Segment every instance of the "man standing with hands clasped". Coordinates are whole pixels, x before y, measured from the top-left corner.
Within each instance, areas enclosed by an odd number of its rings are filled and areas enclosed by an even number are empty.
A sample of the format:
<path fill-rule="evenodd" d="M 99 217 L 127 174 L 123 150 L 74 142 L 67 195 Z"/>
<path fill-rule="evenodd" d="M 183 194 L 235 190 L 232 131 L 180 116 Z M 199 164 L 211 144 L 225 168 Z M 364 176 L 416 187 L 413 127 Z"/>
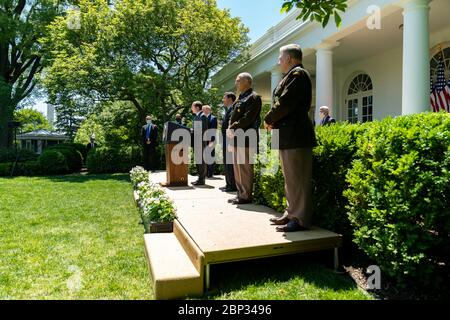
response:
<path fill-rule="evenodd" d="M 253 168 L 254 158 L 257 148 L 257 135 L 255 127 L 260 115 L 262 104 L 261 97 L 252 90 L 253 78 L 249 73 L 242 73 L 237 76 L 235 83 L 237 89 L 240 93 L 239 98 L 235 103 L 230 116 L 229 126 L 227 130 L 227 135 L 229 139 L 234 139 L 233 156 L 233 165 L 235 180 L 237 191 L 237 197 L 229 201 L 238 205 L 251 203 L 253 198 L 253 187 L 254 175 Z"/>
<path fill-rule="evenodd" d="M 292 44 L 280 48 L 279 67 L 284 76 L 273 93 L 273 103 L 272 107 L 265 117 L 265 128 L 269 130 L 274 129 L 279 129 L 279 150 L 285 183 L 285 190 L 288 207 L 284 215 L 279 219 L 269 219 L 273 224 L 278 225 L 277 232 L 289 232 L 307 230 L 312 226 L 312 205 L 311 201 L 312 191 L 312 150 L 317 144 L 313 122 L 308 115 L 311 107 L 312 95 L 312 86 L 309 74 L 302 66 L 302 51 L 299 45 Z"/>
<path fill-rule="evenodd" d="M 143 153 L 144 159 L 144 168 L 147 170 L 155 170 L 155 156 L 156 152 L 157 140 L 158 133 L 157 128 L 152 122 L 152 118 L 149 114 L 146 118 L 146 124 L 141 129 L 141 134 L 144 151 Z"/>

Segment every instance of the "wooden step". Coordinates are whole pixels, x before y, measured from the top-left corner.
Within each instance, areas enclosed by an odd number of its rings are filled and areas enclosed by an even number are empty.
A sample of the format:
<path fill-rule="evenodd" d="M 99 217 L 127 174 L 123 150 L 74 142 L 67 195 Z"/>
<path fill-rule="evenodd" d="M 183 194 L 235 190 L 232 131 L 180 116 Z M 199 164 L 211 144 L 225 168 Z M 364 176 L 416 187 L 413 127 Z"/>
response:
<path fill-rule="evenodd" d="M 204 287 L 202 272 L 193 263 L 174 233 L 153 233 L 144 235 L 145 246 L 145 250 L 152 279 L 155 298 L 159 300 L 182 298 L 189 296 L 199 296 L 203 295 L 203 285 Z"/>

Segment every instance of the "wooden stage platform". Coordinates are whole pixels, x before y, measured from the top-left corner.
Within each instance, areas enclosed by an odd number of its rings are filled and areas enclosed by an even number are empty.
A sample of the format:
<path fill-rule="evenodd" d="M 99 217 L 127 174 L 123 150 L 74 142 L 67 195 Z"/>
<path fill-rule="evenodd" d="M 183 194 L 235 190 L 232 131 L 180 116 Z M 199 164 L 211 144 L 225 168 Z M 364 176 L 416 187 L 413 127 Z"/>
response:
<path fill-rule="evenodd" d="M 210 265 L 214 264 L 253 259 L 305 252 L 334 249 L 335 267 L 337 267 L 337 248 L 341 247 L 342 239 L 341 235 L 316 227 L 306 231 L 284 233 L 275 231 L 276 227 L 269 222 L 270 217 L 280 216 L 277 212 L 265 206 L 252 204 L 240 205 L 233 205 L 227 202 L 228 199 L 235 197 L 235 193 L 227 193 L 218 189 L 226 184 L 223 177 L 219 176 L 212 179 L 207 179 L 205 186 L 193 187 L 180 187 L 166 188 L 166 192 L 173 200 L 177 209 L 178 220 L 174 222 L 174 234 L 149 234 L 145 235 L 146 252 L 154 284 L 155 297 L 163 299 L 170 298 L 178 298 L 188 295 L 201 295 L 204 288 L 209 289 Z M 186 274 L 192 274 L 192 265 L 199 274 L 192 279 L 187 276 L 183 278 L 183 272 L 179 270 L 183 259 L 188 261 L 185 263 Z M 165 181 L 165 172 L 159 172 L 150 174 L 151 181 L 157 183 Z M 178 253 L 160 249 L 166 246 L 163 242 L 171 243 L 178 239 L 179 245 L 177 250 L 172 243 L 171 251 L 185 251 Z M 196 177 L 189 176 L 189 183 L 195 181 Z M 169 269 L 173 269 L 173 277 L 170 277 Z M 164 275 L 158 274 L 163 271 Z"/>

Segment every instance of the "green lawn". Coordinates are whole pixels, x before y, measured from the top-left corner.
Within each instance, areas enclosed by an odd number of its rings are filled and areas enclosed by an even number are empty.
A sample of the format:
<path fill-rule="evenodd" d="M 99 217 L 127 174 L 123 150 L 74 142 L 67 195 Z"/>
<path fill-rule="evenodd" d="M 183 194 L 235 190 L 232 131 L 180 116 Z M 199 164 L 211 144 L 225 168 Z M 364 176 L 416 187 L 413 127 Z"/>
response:
<path fill-rule="evenodd" d="M 143 250 L 143 230 L 133 200 L 128 175 L 73 176 L 45 178 L 26 178 L 0 179 L 0 228 L 1 232 L 0 253 L 0 299 L 148 299 L 152 297 L 151 286 Z"/>
<path fill-rule="evenodd" d="M 228 264 L 213 266 L 211 270 L 213 291 L 206 298 L 211 299 L 259 299 L 264 300 L 268 299 L 279 300 L 362 300 L 373 299 L 369 294 L 359 289 L 349 276 L 335 273 L 331 268 L 332 262 L 332 255 L 331 251 L 316 253 L 285 256 Z"/>
<path fill-rule="evenodd" d="M 0 178 L 0 299 L 151 299 L 153 295 L 143 249 L 143 228 L 139 223 L 139 215 L 133 202 L 131 186 L 126 175 L 98 175 L 37 178 Z M 216 266 L 212 266 L 212 286 L 219 288 L 204 297 L 208 299 L 366 299 L 371 298 L 358 289 L 349 277 L 334 274 L 330 269 L 324 267 L 324 259 L 305 255 L 291 256 Z M 325 257 L 331 261 L 331 253 L 326 253 Z"/>

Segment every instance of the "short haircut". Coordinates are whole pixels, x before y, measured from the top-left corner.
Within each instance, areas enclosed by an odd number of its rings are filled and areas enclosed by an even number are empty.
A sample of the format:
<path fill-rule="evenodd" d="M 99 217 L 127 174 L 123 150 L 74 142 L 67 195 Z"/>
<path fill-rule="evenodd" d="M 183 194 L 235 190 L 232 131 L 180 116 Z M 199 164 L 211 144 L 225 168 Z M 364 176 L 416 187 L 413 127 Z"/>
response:
<path fill-rule="evenodd" d="M 291 57 L 291 58 L 300 62 L 302 62 L 303 56 L 302 50 L 300 46 L 296 44 L 290 44 L 280 48 L 280 52 L 283 53 L 285 53 Z"/>
<path fill-rule="evenodd" d="M 152 119 L 152 116 L 151 115 L 147 115 L 146 118 L 147 119 Z"/>
<path fill-rule="evenodd" d="M 246 72 L 243 73 L 241 73 L 237 76 L 240 78 L 243 78 L 247 80 L 251 86 L 253 83 L 253 78 L 251 74 Z"/>
<path fill-rule="evenodd" d="M 319 111 L 322 112 L 327 113 L 325 114 L 329 114 L 329 107 L 325 106 L 321 106 L 323 107 L 320 107 Z"/>
<path fill-rule="evenodd" d="M 176 118 L 181 118 L 181 114 L 176 114 Z"/>
<path fill-rule="evenodd" d="M 211 106 L 208 105 L 204 105 L 202 108 L 202 109 L 206 109 L 211 110 Z"/>
<path fill-rule="evenodd" d="M 200 101 L 196 101 L 191 104 L 198 109 L 202 109 L 203 103 Z"/>
<path fill-rule="evenodd" d="M 236 97 L 235 93 L 231 92 L 225 92 L 224 95 L 225 96 L 230 99 L 234 102 L 236 101 Z"/>

